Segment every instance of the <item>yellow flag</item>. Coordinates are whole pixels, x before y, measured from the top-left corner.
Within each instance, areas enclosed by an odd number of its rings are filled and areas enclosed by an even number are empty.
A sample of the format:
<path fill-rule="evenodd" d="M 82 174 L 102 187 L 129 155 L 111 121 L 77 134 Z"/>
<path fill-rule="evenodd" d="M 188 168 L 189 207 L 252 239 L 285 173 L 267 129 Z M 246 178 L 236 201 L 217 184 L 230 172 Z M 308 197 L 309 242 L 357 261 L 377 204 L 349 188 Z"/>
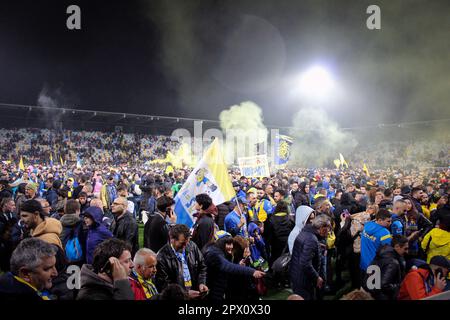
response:
<path fill-rule="evenodd" d="M 173 167 L 169 165 L 169 167 L 168 165 L 165 171 L 165 174 L 173 173 L 174 172 L 174 168 Z"/>
<path fill-rule="evenodd" d="M 19 163 L 19 170 L 25 171 L 24 162 L 23 164 L 23 159 L 21 156 Z"/>
<path fill-rule="evenodd" d="M 342 166 L 344 166 L 344 164 L 347 168 L 349 167 L 348 164 L 344 158 L 342 154 L 342 153 L 339 154 L 340 158 L 340 161 Z"/>
<path fill-rule="evenodd" d="M 60 157 L 60 161 L 62 167 L 64 164 L 61 154 Z"/>
<path fill-rule="evenodd" d="M 368 168 L 364 162 L 363 167 L 363 171 L 367 174 L 365 175 L 370 176 Z"/>
<path fill-rule="evenodd" d="M 335 165 L 338 170 L 341 164 L 341 161 L 339 159 L 335 159 L 334 162 Z"/>

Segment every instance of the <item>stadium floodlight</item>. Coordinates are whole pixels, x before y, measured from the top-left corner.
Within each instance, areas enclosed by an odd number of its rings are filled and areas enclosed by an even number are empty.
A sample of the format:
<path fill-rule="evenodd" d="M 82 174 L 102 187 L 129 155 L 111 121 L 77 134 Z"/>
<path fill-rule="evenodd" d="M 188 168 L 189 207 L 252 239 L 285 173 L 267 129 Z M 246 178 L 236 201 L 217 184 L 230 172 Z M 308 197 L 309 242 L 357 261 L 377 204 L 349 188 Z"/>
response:
<path fill-rule="evenodd" d="M 331 75 L 324 67 L 316 65 L 312 67 L 306 71 L 299 77 L 297 85 L 302 95 L 306 97 L 313 98 L 321 98 L 329 96 L 333 89 L 335 85 L 334 81 Z"/>

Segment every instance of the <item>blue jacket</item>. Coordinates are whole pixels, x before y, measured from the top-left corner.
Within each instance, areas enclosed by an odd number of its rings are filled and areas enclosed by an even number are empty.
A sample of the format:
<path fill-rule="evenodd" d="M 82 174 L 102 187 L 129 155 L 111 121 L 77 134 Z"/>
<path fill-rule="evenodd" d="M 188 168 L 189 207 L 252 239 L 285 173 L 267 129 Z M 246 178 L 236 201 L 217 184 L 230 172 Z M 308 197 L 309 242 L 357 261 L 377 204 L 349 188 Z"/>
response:
<path fill-rule="evenodd" d="M 52 208 L 52 212 L 56 212 L 56 206 L 58 202 L 58 196 L 57 192 L 53 188 L 49 188 L 48 190 L 43 193 L 43 198 L 45 198 L 48 202 Z"/>
<path fill-rule="evenodd" d="M 364 229 L 361 235 L 361 253 L 360 268 L 364 271 L 366 271 L 368 267 L 372 262 L 376 255 L 377 251 L 382 245 L 391 244 L 392 236 L 389 230 L 373 221 L 369 221 L 364 227 Z"/>
<path fill-rule="evenodd" d="M 225 219 L 224 220 L 224 229 L 225 231 L 230 233 L 232 236 L 239 235 L 245 238 L 248 238 L 247 226 L 247 222 L 246 221 L 242 227 L 239 230 L 238 225 L 240 222 L 241 217 L 237 212 L 233 210 L 233 211 L 226 215 Z M 244 217 L 245 219 L 245 214 Z"/>
<path fill-rule="evenodd" d="M 89 227 L 86 243 L 86 258 L 87 264 L 92 264 L 94 251 L 98 244 L 108 239 L 113 237 L 113 235 L 106 227 L 102 222 L 103 214 L 102 209 L 95 207 L 90 207 L 85 210 L 84 216 L 92 218 L 94 220 L 94 224 Z"/>
<path fill-rule="evenodd" d="M 307 224 L 297 236 L 295 240 L 292 252 L 289 269 L 291 283 L 293 293 L 301 295 L 306 300 L 313 300 L 314 290 L 318 277 L 324 278 L 324 261 L 320 249 L 319 236 L 316 229 L 310 224 Z"/>
<path fill-rule="evenodd" d="M 204 257 L 207 268 L 207 285 L 210 290 L 208 299 L 212 301 L 223 301 L 229 280 L 234 278 L 232 276 L 244 276 L 251 277 L 255 270 L 251 268 L 237 264 L 235 264 L 227 260 L 223 251 L 214 244 L 204 247 Z"/>
<path fill-rule="evenodd" d="M 261 258 L 260 257 L 264 258 L 262 259 L 267 259 L 267 257 L 265 247 L 265 243 L 261 235 L 261 231 L 259 227 L 253 222 L 250 222 L 248 226 L 248 230 L 249 236 L 254 236 L 256 232 L 259 236 L 260 234 L 260 239 L 258 240 L 254 237 L 255 243 L 250 245 L 250 250 L 252 259 L 255 261 Z"/>

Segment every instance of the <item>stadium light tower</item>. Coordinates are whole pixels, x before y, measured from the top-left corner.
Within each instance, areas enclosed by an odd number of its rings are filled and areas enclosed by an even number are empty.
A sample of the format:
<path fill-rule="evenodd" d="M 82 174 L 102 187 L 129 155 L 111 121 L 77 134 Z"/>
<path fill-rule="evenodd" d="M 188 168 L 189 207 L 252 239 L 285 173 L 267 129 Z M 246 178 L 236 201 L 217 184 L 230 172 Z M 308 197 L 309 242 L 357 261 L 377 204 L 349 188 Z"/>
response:
<path fill-rule="evenodd" d="M 316 65 L 312 67 L 306 71 L 299 77 L 297 85 L 298 89 L 302 95 L 308 98 L 316 99 L 320 99 L 324 98 L 329 97 L 333 90 L 335 86 L 334 80 L 331 75 L 324 67 Z"/>

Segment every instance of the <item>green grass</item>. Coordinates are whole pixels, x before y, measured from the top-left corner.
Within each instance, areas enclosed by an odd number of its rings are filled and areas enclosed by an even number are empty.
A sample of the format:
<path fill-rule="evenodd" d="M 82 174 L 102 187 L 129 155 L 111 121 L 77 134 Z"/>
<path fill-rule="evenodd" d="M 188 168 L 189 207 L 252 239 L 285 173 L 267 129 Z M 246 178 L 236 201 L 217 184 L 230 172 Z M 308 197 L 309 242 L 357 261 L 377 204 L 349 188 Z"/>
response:
<path fill-rule="evenodd" d="M 143 248 L 144 244 L 144 224 L 140 223 L 138 225 L 138 234 L 139 244 L 139 248 Z"/>

